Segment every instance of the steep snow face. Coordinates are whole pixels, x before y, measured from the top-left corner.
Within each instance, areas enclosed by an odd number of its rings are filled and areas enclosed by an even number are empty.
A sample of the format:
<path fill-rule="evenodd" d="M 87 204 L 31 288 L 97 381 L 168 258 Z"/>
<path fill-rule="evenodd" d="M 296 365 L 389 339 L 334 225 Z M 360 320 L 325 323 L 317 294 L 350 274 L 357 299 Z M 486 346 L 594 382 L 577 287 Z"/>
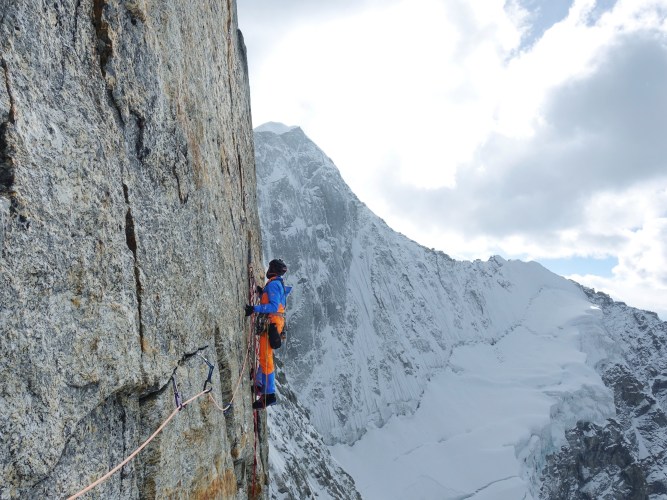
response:
<path fill-rule="evenodd" d="M 320 435 L 309 422 L 308 412 L 297 400 L 295 395 L 287 385 L 282 367 L 278 365 L 277 388 L 280 395 L 280 404 L 268 408 L 268 425 L 270 448 L 269 455 L 270 461 L 269 470 L 270 498 L 277 500 L 296 500 L 305 498 L 361 500 L 361 496 L 357 491 L 353 480 L 332 457 L 330 451 L 323 442 Z"/>
<path fill-rule="evenodd" d="M 259 201 L 265 258 L 284 257 L 290 269 L 286 279 L 295 287 L 289 303 L 288 343 L 279 354 L 289 383 L 333 454 L 354 478 L 363 498 L 556 498 L 581 443 L 578 432 L 600 432 L 600 443 L 619 433 L 627 435 L 630 460 L 648 477 L 652 474 L 655 492 L 665 479 L 657 453 L 666 432 L 659 413 L 664 410 L 667 370 L 656 357 L 623 337 L 633 327 L 641 337 L 641 320 L 654 331 L 653 345 L 664 346 L 665 326 L 654 317 L 626 311 L 609 316 L 615 304 L 533 263 L 508 261 L 496 256 L 485 262 L 456 262 L 445 254 L 424 248 L 390 229 L 358 200 L 343 181 L 332 161 L 297 128 L 277 134 L 269 131 L 255 132 Z M 603 492 L 606 476 L 612 481 L 624 472 L 601 463 L 601 471 L 570 485 L 573 491 Z M 649 426 L 638 409 L 627 410 L 628 401 L 640 400 L 655 387 L 659 395 L 648 400 L 654 416 Z M 544 470 L 560 471 L 543 482 Z M 646 429 L 656 430 L 663 438 L 648 437 Z M 592 423 L 582 431 L 577 421 Z"/>
<path fill-rule="evenodd" d="M 594 369 L 586 364 L 586 356 L 580 349 L 582 332 L 578 324 L 597 314 L 581 296 L 566 289 L 545 285 L 533 297 L 523 318 L 493 341 L 472 341 L 455 345 L 447 367 L 431 379 L 414 414 L 392 418 L 382 429 L 373 429 L 353 446 L 341 445 L 334 446 L 334 455 L 348 471 L 365 471 L 358 477 L 358 486 L 365 498 L 445 498 L 461 498 L 475 492 L 475 498 L 512 499 L 526 498 L 529 493 L 528 469 L 542 470 L 545 455 L 565 445 L 564 430 L 575 425 L 578 419 L 601 421 L 614 414 L 613 398 Z M 385 477 L 385 481 L 377 482 L 376 477 Z M 541 272 L 533 277 L 539 281 Z"/>
<path fill-rule="evenodd" d="M 535 264 L 508 262 L 497 256 L 486 262 L 457 262 L 442 253 L 428 250 L 390 229 L 352 194 L 329 159 L 298 129 L 279 135 L 260 131 L 256 136 L 260 215 L 264 234 L 266 257 L 283 257 L 290 267 L 289 280 L 296 285 L 290 307 L 289 346 L 284 360 L 290 381 L 305 406 L 310 408 L 313 422 L 329 444 L 356 442 L 371 424 L 381 426 L 393 415 L 413 414 L 429 379 L 449 365 L 452 353 L 467 345 L 482 343 L 489 347 L 524 325 L 531 314 L 539 323 L 539 307 L 562 294 L 589 306 L 585 295 L 578 287 Z M 549 327 L 556 328 L 573 319 L 566 313 Z"/>

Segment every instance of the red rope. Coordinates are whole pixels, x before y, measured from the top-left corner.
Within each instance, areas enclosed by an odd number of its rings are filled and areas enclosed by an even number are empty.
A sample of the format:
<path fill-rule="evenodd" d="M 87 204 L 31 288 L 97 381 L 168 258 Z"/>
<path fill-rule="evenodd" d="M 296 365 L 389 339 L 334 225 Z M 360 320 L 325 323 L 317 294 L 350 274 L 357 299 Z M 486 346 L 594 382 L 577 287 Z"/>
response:
<path fill-rule="evenodd" d="M 258 412 L 253 410 L 254 426 L 254 448 L 253 453 L 254 457 L 253 462 L 252 487 L 252 492 L 253 498 L 256 494 L 256 480 L 257 458 L 257 453 L 258 431 Z"/>
<path fill-rule="evenodd" d="M 252 335 L 254 328 L 254 316 L 250 316 L 250 333 L 246 347 L 246 351 L 243 363 L 231 398 L 228 404 L 224 408 L 220 406 L 214 398 L 209 393 L 209 398 L 218 409 L 219 410 L 225 412 L 231 407 L 242 381 L 243 377 L 245 374 L 245 368 L 250 356 L 250 352 L 253 346 L 253 341 L 254 335 Z M 249 291 L 248 298 L 250 304 L 254 304 L 256 300 L 255 285 L 254 275 L 253 275 L 251 266 L 249 266 Z"/>
<path fill-rule="evenodd" d="M 249 354 L 252 346 L 251 347 L 250 338 L 248 344 L 246 347 L 246 352 L 239 376 L 237 380 L 236 385 L 231 398 L 228 404 L 224 408 L 220 406 L 209 392 L 209 398 L 213 403 L 220 411 L 225 412 L 230 409 L 235 398 L 238 390 L 241 384 L 243 376 L 245 375 L 245 367 L 249 358 Z"/>
<path fill-rule="evenodd" d="M 257 443 L 259 439 L 259 428 L 258 413 L 255 409 L 253 412 L 254 426 L 253 466 L 252 481 L 251 485 L 253 498 L 257 494 L 256 489 L 257 463 Z M 255 315 L 251 315 L 250 328 L 249 333 L 254 350 L 254 368 L 252 372 L 253 379 L 251 382 L 255 388 L 256 379 L 259 367 L 259 344 L 255 330 L 256 326 L 255 319 Z M 257 284 L 254 275 L 253 269 L 250 264 L 248 268 L 249 278 L 249 301 L 253 306 L 257 301 Z"/>

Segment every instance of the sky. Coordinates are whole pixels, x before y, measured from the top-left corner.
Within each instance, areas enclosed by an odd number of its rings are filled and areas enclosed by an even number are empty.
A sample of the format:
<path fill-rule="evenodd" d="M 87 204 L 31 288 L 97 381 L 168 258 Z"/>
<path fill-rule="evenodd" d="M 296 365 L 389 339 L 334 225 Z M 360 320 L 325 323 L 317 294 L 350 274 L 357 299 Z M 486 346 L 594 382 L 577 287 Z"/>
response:
<path fill-rule="evenodd" d="M 656 312 L 667 320 L 667 41 L 667 0 L 343 0 L 323 2 L 308 0 L 237 0 L 238 20 L 247 48 L 254 127 L 270 121 L 299 126 L 332 159 L 355 194 L 393 228 L 425 246 L 441 250 L 457 259 L 487 259 L 495 253 L 509 259 L 536 260 L 551 270 L 636 307 Z"/>

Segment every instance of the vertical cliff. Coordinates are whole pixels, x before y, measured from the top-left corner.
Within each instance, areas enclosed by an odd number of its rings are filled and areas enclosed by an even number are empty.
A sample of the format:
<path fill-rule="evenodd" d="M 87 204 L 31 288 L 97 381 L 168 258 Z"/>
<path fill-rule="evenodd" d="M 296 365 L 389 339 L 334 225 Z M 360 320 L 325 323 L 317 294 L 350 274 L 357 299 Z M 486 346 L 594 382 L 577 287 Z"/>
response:
<path fill-rule="evenodd" d="M 215 364 L 212 396 L 220 403 L 230 400 L 238 379 L 242 384 L 227 416 L 203 396 L 176 415 L 162 433 L 130 464 L 92 492 L 89 498 L 247 498 L 252 480 L 264 482 L 263 458 L 254 470 L 254 434 L 247 375 L 239 379 L 247 347 L 247 327 L 240 311 L 247 296 L 247 262 L 261 259 L 245 48 L 237 27 L 235 2 L 190 2 L 186 0 L 64 0 L 57 2 L 19 0 L 0 3 L 0 381 L 0 498 L 60 498 L 74 493 L 107 471 L 143 442 L 175 408 L 172 375 L 184 400 L 200 392 L 209 370 L 197 351 Z"/>

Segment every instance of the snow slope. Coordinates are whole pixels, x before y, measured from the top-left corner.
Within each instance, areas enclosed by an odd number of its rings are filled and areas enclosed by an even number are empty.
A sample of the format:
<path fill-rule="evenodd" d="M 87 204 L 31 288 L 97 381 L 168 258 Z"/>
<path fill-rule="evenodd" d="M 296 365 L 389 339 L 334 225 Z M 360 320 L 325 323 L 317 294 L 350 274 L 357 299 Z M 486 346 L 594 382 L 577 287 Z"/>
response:
<path fill-rule="evenodd" d="M 316 498 L 324 499 L 360 499 L 353 480 L 332 457 L 329 450 L 324 444 L 319 434 L 310 424 L 307 411 L 299 403 L 293 393 L 285 383 L 284 368 L 279 362 L 278 367 L 277 388 L 281 398 L 280 404 L 270 407 L 267 411 L 270 449 L 269 454 L 270 460 L 269 467 L 271 499 Z"/>
<path fill-rule="evenodd" d="M 531 498 L 525 463 L 530 460 L 530 466 L 564 444 L 564 430 L 576 424 L 577 418 L 602 422 L 614 414 L 613 397 L 593 368 L 586 363 L 587 356 L 580 350 L 582 332 L 578 325 L 600 315 L 600 310 L 566 290 L 550 287 L 547 281 L 534 298 L 521 322 L 495 342 L 467 343 L 455 347 L 446 369 L 428 383 L 419 406 L 413 415 L 394 417 L 382 429 L 373 429 L 352 446 L 338 445 L 333 448 L 335 456 L 347 471 L 364 471 L 356 477 L 358 487 L 364 498 L 476 498 L 508 499 Z M 539 272 L 534 274 L 536 283 L 543 277 Z M 553 303 L 561 306 L 554 311 Z"/>
<path fill-rule="evenodd" d="M 357 199 L 344 182 L 330 159 L 297 128 L 273 127 L 255 132 L 260 214 L 266 260 L 281 256 L 289 264 L 288 283 L 296 287 L 290 299 L 288 345 L 279 353 L 290 388 L 310 415 L 310 422 L 355 482 L 363 498 L 508 498 L 583 498 L 583 492 L 603 495 L 612 485 L 622 496 L 607 498 L 648 498 L 667 496 L 667 479 L 664 466 L 667 389 L 667 327 L 654 315 L 629 308 L 554 274 L 535 263 L 508 261 L 496 256 L 485 262 L 460 262 L 423 247 L 392 230 Z M 607 450 L 628 457 L 622 468 L 597 448 L 597 459 L 585 464 L 587 473 L 572 477 L 572 467 L 584 467 L 580 454 L 612 436 L 619 436 Z M 290 417 L 286 414 L 273 425 L 277 435 Z M 283 488 L 297 499 L 301 493 L 295 484 Z M 283 449 L 294 453 L 300 444 L 283 441 Z M 274 463 L 284 460 L 274 452 Z"/>

